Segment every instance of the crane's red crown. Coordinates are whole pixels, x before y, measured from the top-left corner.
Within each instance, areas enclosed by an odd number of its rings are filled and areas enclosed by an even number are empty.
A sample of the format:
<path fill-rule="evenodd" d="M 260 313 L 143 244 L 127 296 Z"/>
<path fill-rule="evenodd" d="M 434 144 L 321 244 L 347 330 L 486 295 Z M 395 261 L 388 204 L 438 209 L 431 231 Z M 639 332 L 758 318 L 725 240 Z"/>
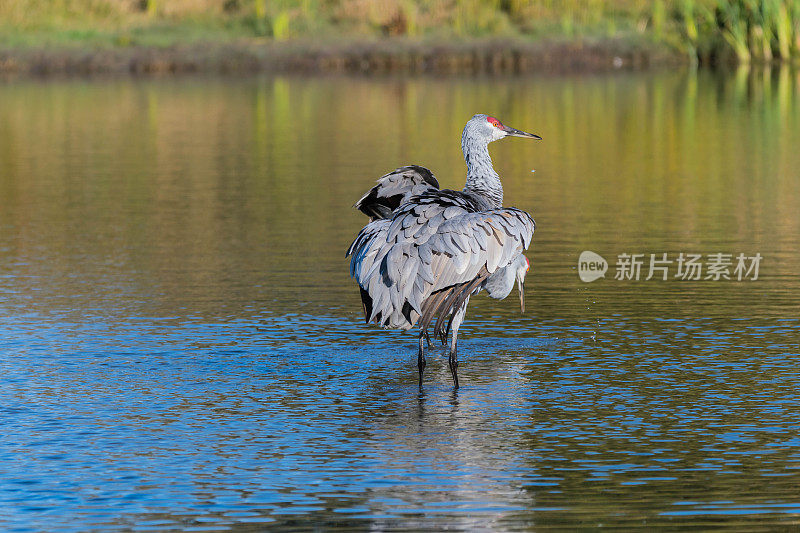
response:
<path fill-rule="evenodd" d="M 493 117 L 489 116 L 487 116 L 487 121 L 495 127 L 499 128 L 503 127 L 502 123 L 497 119 Z"/>
<path fill-rule="evenodd" d="M 525 258 L 526 264 L 526 272 L 529 271 L 530 267 L 530 262 L 527 256 L 522 256 Z"/>

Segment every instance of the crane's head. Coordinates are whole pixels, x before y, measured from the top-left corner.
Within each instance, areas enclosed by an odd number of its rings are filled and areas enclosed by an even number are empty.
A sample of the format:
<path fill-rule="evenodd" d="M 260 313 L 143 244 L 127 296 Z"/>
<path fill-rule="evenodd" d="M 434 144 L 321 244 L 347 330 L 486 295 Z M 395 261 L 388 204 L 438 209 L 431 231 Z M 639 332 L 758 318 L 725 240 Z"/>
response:
<path fill-rule="evenodd" d="M 524 281 L 530 266 L 530 262 L 524 255 L 520 254 L 513 259 L 509 264 L 497 270 L 491 275 L 487 279 L 484 287 L 490 297 L 497 299 L 504 299 L 511 293 L 516 282 L 519 292 L 521 310 L 524 314 L 525 307 L 524 300 Z"/>
<path fill-rule="evenodd" d="M 525 312 L 524 291 L 524 280 L 530 268 L 530 262 L 525 255 L 519 255 L 514 262 L 516 280 L 519 292 L 521 311 L 523 313 Z"/>
<path fill-rule="evenodd" d="M 489 143 L 509 136 L 513 136 L 541 140 L 540 136 L 522 131 L 505 125 L 499 120 L 491 116 L 483 114 L 475 114 L 467 123 L 464 129 L 462 137 L 463 140 L 471 140 L 477 142 Z"/>

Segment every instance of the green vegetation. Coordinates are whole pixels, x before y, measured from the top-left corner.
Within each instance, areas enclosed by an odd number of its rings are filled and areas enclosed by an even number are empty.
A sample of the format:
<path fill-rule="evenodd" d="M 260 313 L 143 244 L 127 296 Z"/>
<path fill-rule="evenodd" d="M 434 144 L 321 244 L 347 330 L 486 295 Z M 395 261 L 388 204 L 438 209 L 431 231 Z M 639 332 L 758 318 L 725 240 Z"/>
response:
<path fill-rule="evenodd" d="M 390 37 L 412 43 L 462 43 L 482 39 L 504 39 L 528 44 L 545 42 L 570 43 L 625 43 L 629 49 L 658 48 L 703 62 L 792 60 L 800 57 L 800 0 L 561 0 L 8 0 L 0 3 L 0 50 L 69 49 L 115 50 L 136 47 L 153 49 L 210 44 L 218 46 L 247 46 L 279 42 L 331 43 L 378 42 Z"/>
<path fill-rule="evenodd" d="M 704 2 L 692 0 L 680 0 L 678 17 L 683 27 L 680 37 L 689 47 L 690 52 L 706 62 L 722 59 L 732 55 L 741 63 L 747 63 L 753 60 L 767 62 L 778 59 L 787 61 L 800 58 L 800 0 L 717 0 L 713 2 Z"/>
<path fill-rule="evenodd" d="M 368 38 L 394 36 L 446 38 L 458 37 L 565 36 L 571 38 L 583 36 L 611 36 L 644 31 L 652 15 L 649 1 L 637 0 L 607 2 L 599 0 L 282 0 L 10 0 L 0 3 L 0 44 L 14 43 L 13 39 L 34 42 L 34 38 L 56 43 L 81 42 L 160 45 L 186 42 L 200 32 L 210 32 L 210 40 L 265 37 L 277 40 L 313 37 Z"/>

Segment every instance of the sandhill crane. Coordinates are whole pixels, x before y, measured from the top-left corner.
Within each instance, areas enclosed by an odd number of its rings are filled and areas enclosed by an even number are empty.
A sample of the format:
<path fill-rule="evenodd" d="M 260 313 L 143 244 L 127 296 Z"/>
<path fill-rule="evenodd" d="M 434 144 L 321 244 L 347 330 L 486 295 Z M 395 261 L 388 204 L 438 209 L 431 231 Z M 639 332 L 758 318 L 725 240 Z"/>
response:
<path fill-rule="evenodd" d="M 462 149 L 467 167 L 466 185 L 462 191 L 442 190 L 430 170 L 419 166 L 402 167 L 378 179 L 377 184 L 354 205 L 372 220 L 361 230 L 345 255 L 351 257 L 350 271 L 360 288 L 365 319 L 386 328 L 408 329 L 419 323 L 418 371 L 420 387 L 426 363 L 423 344 L 426 338 L 430 344 L 428 328 L 435 317 L 434 334 L 445 344 L 448 332 L 452 331 L 448 362 L 456 389 L 458 388 L 457 333 L 465 315 L 470 296 L 485 288 L 492 298 L 504 299 L 517 283 L 520 293 L 521 308 L 524 313 L 524 279 L 530 263 L 522 253 L 530 244 L 535 226 L 533 218 L 527 213 L 513 207 L 503 208 L 503 189 L 488 152 L 488 143 L 510 136 L 538 139 L 542 137 L 506 126 L 494 117 L 476 113 L 465 125 L 462 136 Z"/>

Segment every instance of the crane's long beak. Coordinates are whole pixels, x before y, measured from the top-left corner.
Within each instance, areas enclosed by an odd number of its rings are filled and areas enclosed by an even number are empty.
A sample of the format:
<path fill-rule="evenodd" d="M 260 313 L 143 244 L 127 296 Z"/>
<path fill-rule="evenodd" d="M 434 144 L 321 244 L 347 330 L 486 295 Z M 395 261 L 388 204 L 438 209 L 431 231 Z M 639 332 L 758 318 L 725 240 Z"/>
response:
<path fill-rule="evenodd" d="M 530 133 L 519 130 L 508 126 L 504 126 L 502 131 L 505 131 L 507 136 L 514 136 L 526 138 L 530 138 L 539 140 L 543 139 L 540 136 Z"/>
<path fill-rule="evenodd" d="M 525 311 L 524 290 L 524 283 L 522 280 L 518 280 L 519 297 L 520 299 L 521 313 L 525 314 L 524 313 Z"/>

